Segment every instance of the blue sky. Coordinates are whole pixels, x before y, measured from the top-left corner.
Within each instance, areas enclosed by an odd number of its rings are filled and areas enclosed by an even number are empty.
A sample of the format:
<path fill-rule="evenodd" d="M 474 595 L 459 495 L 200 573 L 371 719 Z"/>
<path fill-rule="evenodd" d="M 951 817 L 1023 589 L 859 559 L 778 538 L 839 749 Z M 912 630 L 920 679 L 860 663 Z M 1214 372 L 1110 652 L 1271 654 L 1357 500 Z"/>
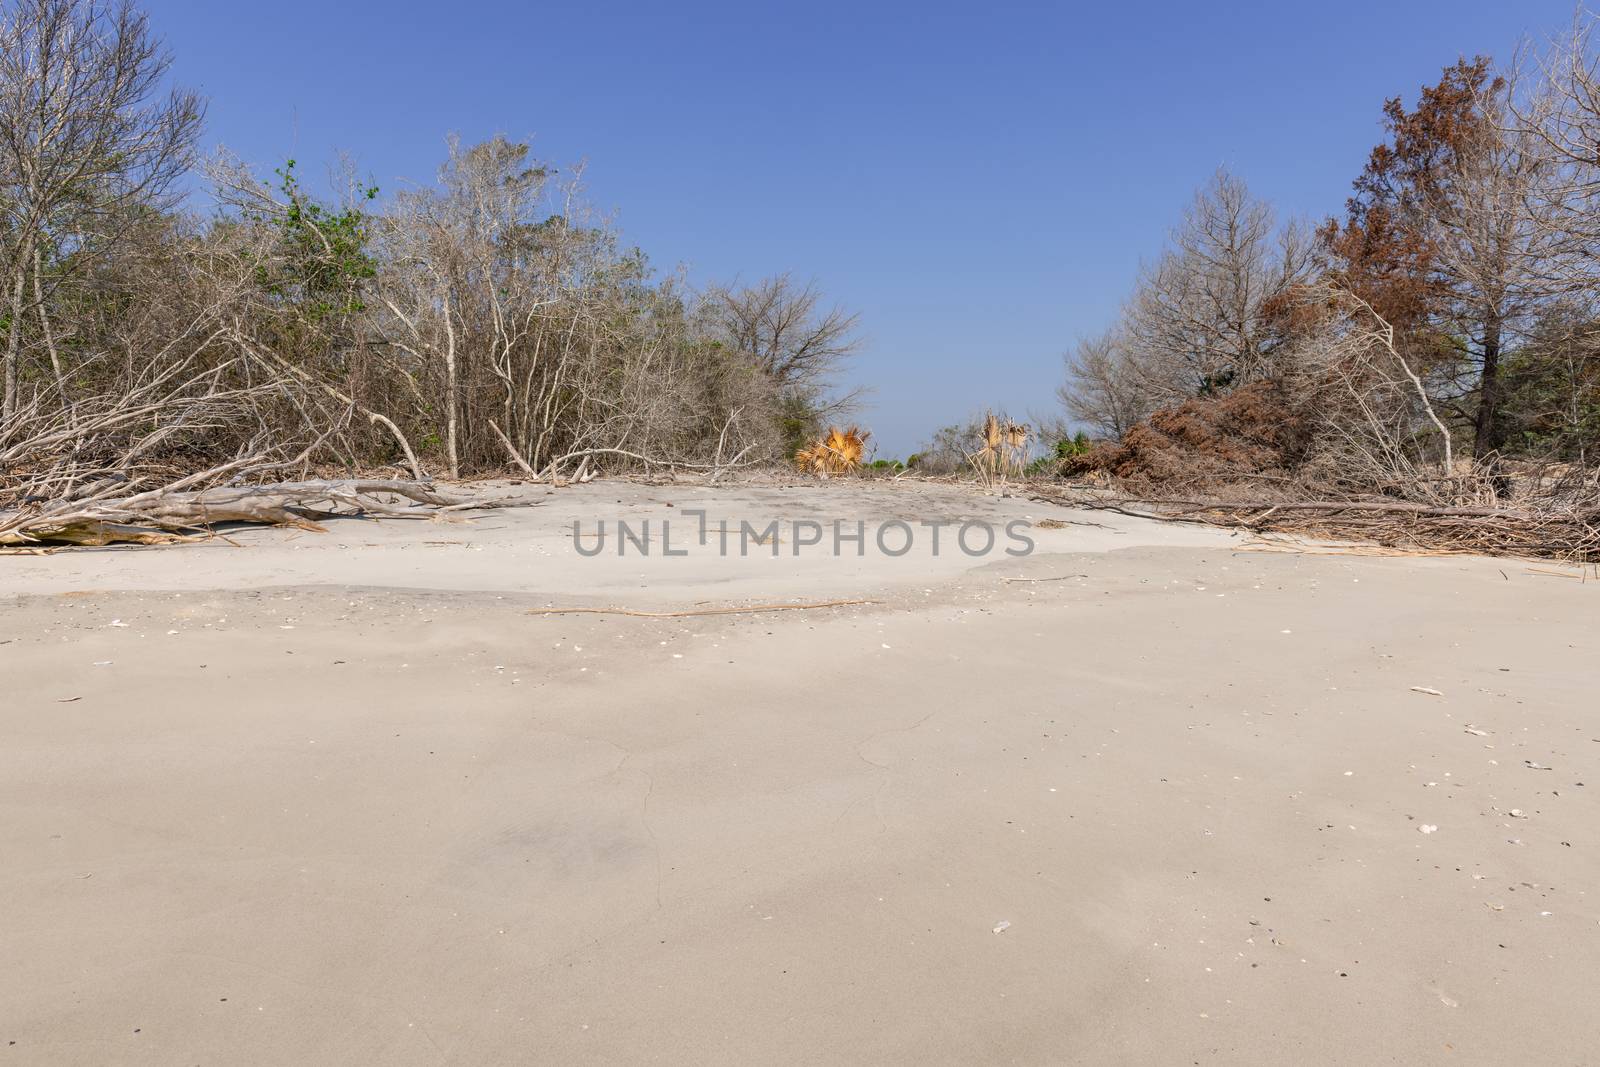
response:
<path fill-rule="evenodd" d="M 345 150 L 384 187 L 432 179 L 447 135 L 531 137 L 540 156 L 561 163 L 587 159 L 590 196 L 662 269 L 683 262 L 697 281 L 793 271 L 861 315 L 866 343 L 848 378 L 874 391 L 861 420 L 876 432 L 881 455 L 904 455 L 941 425 L 992 405 L 1019 414 L 1053 410 L 1063 351 L 1077 338 L 1108 326 L 1142 259 L 1152 256 L 1196 185 L 1225 164 L 1286 213 L 1319 217 L 1338 210 L 1379 129 L 1380 101 L 1415 92 L 1461 53 L 1509 56 L 1520 39 L 1558 31 L 1573 14 L 1568 0 L 1198 4 L 648 3 L 234 3 L 146 0 L 153 24 L 176 52 L 175 78 L 210 97 L 210 138 L 266 169 L 292 154 L 311 177 Z"/>

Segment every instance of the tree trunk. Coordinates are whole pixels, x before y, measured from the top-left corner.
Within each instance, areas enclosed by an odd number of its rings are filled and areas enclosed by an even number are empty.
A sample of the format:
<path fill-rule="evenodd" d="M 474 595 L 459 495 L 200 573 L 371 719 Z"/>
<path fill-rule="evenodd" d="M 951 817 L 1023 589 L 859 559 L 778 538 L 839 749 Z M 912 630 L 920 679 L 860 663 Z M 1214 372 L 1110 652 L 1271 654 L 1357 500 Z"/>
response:
<path fill-rule="evenodd" d="M 24 313 L 25 271 L 19 254 L 15 280 L 11 294 L 10 311 L 4 360 L 4 378 L 3 399 L 0 403 L 0 420 L 7 420 L 16 413 L 19 405 L 20 342 Z"/>
<path fill-rule="evenodd" d="M 1502 345 L 1502 324 L 1498 314 L 1489 314 L 1484 323 L 1483 353 L 1478 406 L 1475 418 L 1474 457 L 1479 460 L 1500 449 L 1504 442 L 1499 414 L 1502 398 L 1502 388 L 1499 377 L 1499 363 Z"/>
<path fill-rule="evenodd" d="M 35 246 L 33 260 L 34 266 L 33 290 L 35 307 L 39 320 L 42 338 L 45 343 L 50 360 L 55 381 L 70 422 L 73 418 L 73 408 L 58 350 L 50 323 L 42 286 L 43 264 L 40 248 Z"/>
<path fill-rule="evenodd" d="M 444 296 L 443 309 L 447 340 L 445 357 L 446 367 L 446 443 L 449 472 L 452 479 L 460 479 L 458 440 L 458 385 L 456 339 L 448 291 Z"/>

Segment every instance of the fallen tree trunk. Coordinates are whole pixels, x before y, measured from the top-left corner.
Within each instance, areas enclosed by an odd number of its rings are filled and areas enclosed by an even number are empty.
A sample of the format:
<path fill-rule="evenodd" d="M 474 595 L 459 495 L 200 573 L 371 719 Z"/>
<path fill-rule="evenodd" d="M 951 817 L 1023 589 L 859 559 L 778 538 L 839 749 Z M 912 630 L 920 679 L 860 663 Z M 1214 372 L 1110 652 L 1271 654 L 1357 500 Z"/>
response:
<path fill-rule="evenodd" d="M 119 543 L 153 544 L 188 539 L 190 535 L 230 523 L 282 525 L 320 531 L 319 519 L 346 516 L 429 518 L 460 510 L 501 506 L 506 502 L 451 496 L 425 483 L 400 480 L 307 480 L 252 486 L 222 486 L 190 491 L 168 487 L 124 496 L 86 500 L 68 499 L 0 515 L 0 545 L 64 544 L 98 546 Z"/>

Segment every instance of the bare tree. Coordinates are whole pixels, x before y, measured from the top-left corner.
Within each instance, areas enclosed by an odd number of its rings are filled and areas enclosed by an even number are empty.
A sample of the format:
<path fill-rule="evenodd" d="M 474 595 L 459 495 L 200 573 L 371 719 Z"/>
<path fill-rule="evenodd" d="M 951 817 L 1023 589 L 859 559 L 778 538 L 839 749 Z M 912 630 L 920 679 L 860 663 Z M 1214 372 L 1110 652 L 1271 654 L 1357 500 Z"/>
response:
<path fill-rule="evenodd" d="M 1514 72 L 1513 84 L 1506 92 L 1514 134 L 1532 139 L 1524 150 L 1544 173 L 1544 182 L 1536 189 L 1538 202 L 1545 209 L 1544 228 L 1560 239 L 1549 248 L 1545 270 L 1572 283 L 1574 290 L 1592 290 L 1600 285 L 1600 273 L 1593 264 L 1595 250 L 1600 249 L 1600 99 L 1600 62 L 1596 59 L 1593 38 L 1596 18 L 1580 12 L 1567 32 L 1553 40 L 1544 53 L 1530 53 Z M 1526 67 L 1532 66 L 1534 78 L 1527 94 L 1517 93 Z"/>
<path fill-rule="evenodd" d="M 1546 386 L 1525 390 L 1522 399 L 1534 402 L 1534 411 L 1520 412 L 1525 422 L 1554 438 L 1555 451 L 1592 470 L 1594 449 L 1600 442 L 1600 361 L 1600 266 L 1600 116 L 1600 59 L 1596 55 L 1594 32 L 1600 19 L 1580 9 L 1566 32 L 1554 38 L 1542 53 L 1526 52 L 1514 73 L 1508 95 L 1515 131 L 1539 176 L 1526 200 L 1535 241 L 1541 242 L 1533 276 L 1557 296 L 1537 310 L 1539 317 L 1529 333 L 1526 348 L 1534 366 L 1518 368 L 1523 381 L 1544 379 Z M 1527 86 L 1519 82 L 1531 68 Z"/>
<path fill-rule="evenodd" d="M 1221 170 L 1197 194 L 1171 238 L 1170 248 L 1153 264 L 1146 267 L 1125 310 L 1122 330 L 1129 371 L 1143 379 L 1142 390 L 1163 403 L 1176 403 L 1193 396 L 1240 386 L 1268 375 L 1276 339 L 1269 313 L 1273 301 L 1304 279 L 1310 267 L 1309 246 L 1298 226 L 1278 230 L 1271 207 L 1252 196 L 1243 181 Z"/>
<path fill-rule="evenodd" d="M 714 337 L 732 349 L 746 355 L 775 382 L 780 392 L 804 405 L 814 419 L 843 411 L 857 398 L 855 393 L 830 399 L 825 398 L 844 362 L 859 350 L 859 316 L 836 307 L 824 308 L 820 291 L 814 283 L 797 284 L 788 273 L 763 279 L 750 286 L 715 288 L 708 295 Z"/>
<path fill-rule="evenodd" d="M 441 444 L 452 475 L 509 461 L 520 469 L 554 477 L 569 463 L 584 472 L 592 461 L 721 464 L 774 453 L 780 412 L 777 380 L 741 354 L 711 344 L 721 300 L 692 298 L 676 275 L 654 282 L 642 253 L 620 247 L 614 233 L 583 206 L 576 178 L 532 159 L 528 146 L 498 138 L 470 147 L 453 141 L 437 186 L 404 191 L 387 206 L 379 223 L 377 297 L 372 321 L 387 368 L 410 388 L 412 420 Z M 830 334 L 827 330 L 790 355 L 796 382 L 806 380 Z M 778 340 L 788 345 L 794 328 L 786 322 Z"/>
<path fill-rule="evenodd" d="M 1197 194 L 1160 258 L 1144 268 L 1117 324 L 1101 336 L 1081 341 L 1066 359 L 1066 378 L 1057 395 L 1070 417 L 1102 434 L 1119 437 L 1155 411 L 1285 373 L 1279 356 L 1288 350 L 1279 317 L 1312 272 L 1312 245 L 1308 231 L 1296 222 L 1279 227 L 1270 206 L 1252 196 L 1242 181 L 1221 170 Z"/>
<path fill-rule="evenodd" d="M 9 0 L 0 11 L 0 236 L 4 243 L 3 281 L 10 314 L 4 356 L 4 386 L 0 414 L 11 417 L 20 406 L 24 334 L 35 320 L 59 387 L 63 377 L 57 338 L 46 313 L 46 300 L 68 269 L 82 270 L 93 256 L 109 252 L 138 220 L 139 211 L 167 207 L 175 181 L 189 165 L 204 113 L 198 96 L 184 90 L 161 91 L 171 57 L 149 31 L 145 17 L 128 3 L 93 0 Z M 45 260 L 57 265 L 47 274 Z"/>
<path fill-rule="evenodd" d="M 1135 370 L 1123 337 L 1114 328 L 1096 337 L 1081 340 L 1065 358 L 1066 379 L 1057 389 L 1057 397 L 1072 420 L 1101 436 L 1119 438 L 1155 409 L 1157 402 L 1145 388 L 1146 377 Z"/>
<path fill-rule="evenodd" d="M 553 253 L 548 243 L 537 249 L 529 242 L 544 204 L 550 169 L 530 160 L 528 147 L 499 138 L 468 148 L 452 137 L 438 187 L 409 191 L 399 196 L 384 219 L 383 242 L 391 269 L 384 273 L 379 289 L 381 305 L 389 314 L 381 328 L 387 341 L 408 359 L 412 381 L 439 368 L 443 373 L 435 394 L 443 405 L 443 437 L 450 475 L 459 477 L 476 377 L 490 375 L 500 398 L 494 413 L 526 449 L 527 441 L 518 424 L 518 399 L 526 394 L 526 407 L 548 406 L 549 397 L 534 395 L 537 367 L 520 382 L 512 363 L 519 349 L 532 339 L 535 365 L 545 353 L 547 317 L 539 313 L 559 299 L 561 264 L 548 276 L 537 268 Z M 565 234 L 565 224 L 547 231 Z"/>

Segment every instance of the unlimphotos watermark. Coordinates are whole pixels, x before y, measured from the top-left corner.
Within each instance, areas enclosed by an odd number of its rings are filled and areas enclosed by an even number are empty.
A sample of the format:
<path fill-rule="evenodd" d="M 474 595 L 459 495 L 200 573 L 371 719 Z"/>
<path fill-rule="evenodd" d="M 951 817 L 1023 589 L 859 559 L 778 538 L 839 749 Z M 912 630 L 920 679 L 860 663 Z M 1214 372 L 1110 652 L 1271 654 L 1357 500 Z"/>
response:
<path fill-rule="evenodd" d="M 830 520 L 773 518 L 761 522 L 724 518 L 713 521 L 705 510 L 685 509 L 678 514 L 694 521 L 686 531 L 668 518 L 657 520 L 596 520 L 594 528 L 585 530 L 581 519 L 572 524 L 572 545 L 581 557 L 596 557 L 603 554 L 675 557 L 689 556 L 693 546 L 712 549 L 718 555 L 788 554 L 797 557 L 803 554 L 865 556 L 870 551 L 892 558 L 904 557 L 920 546 L 933 557 L 952 550 L 974 558 L 1001 552 L 1012 557 L 1030 556 L 1035 547 L 1028 520 L 1014 519 L 1000 525 L 980 519 L 933 519 L 873 521 L 835 518 Z"/>

